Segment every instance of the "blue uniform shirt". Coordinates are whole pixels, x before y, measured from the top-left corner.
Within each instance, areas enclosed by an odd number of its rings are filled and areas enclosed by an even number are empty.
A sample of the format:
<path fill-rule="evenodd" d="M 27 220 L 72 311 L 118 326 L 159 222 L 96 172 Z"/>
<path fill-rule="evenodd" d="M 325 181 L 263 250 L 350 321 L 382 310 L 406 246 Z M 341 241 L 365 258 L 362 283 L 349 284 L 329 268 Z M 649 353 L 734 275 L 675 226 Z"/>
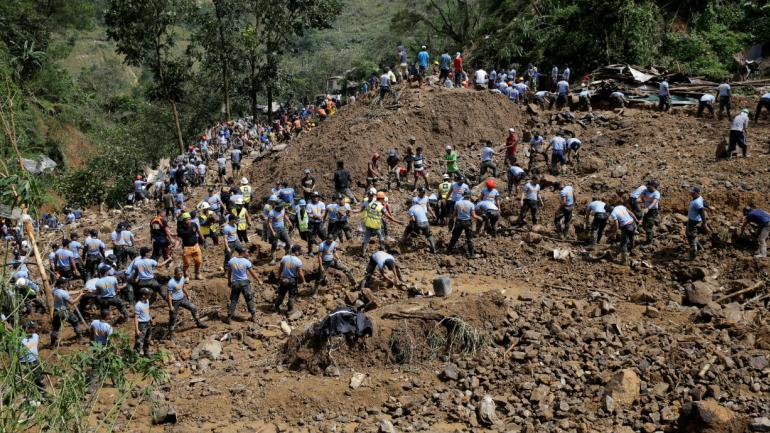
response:
<path fill-rule="evenodd" d="M 231 272 L 231 282 L 248 281 L 248 269 L 252 268 L 252 263 L 248 259 L 241 257 L 233 257 L 228 261 L 227 266 Z"/>
<path fill-rule="evenodd" d="M 281 278 L 286 279 L 293 281 L 296 281 L 299 275 L 299 271 L 303 266 L 302 262 L 298 257 L 291 255 L 287 255 L 282 258 L 280 262 L 282 266 Z"/>

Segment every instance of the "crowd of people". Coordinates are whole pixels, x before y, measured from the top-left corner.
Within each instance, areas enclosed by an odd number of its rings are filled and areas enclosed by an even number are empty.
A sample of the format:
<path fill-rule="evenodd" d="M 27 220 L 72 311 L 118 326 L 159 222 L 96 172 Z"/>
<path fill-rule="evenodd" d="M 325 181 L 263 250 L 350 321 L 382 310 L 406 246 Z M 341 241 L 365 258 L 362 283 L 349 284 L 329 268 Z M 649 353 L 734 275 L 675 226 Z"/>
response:
<path fill-rule="evenodd" d="M 157 311 L 150 308 L 158 302 L 168 310 L 165 337 L 173 340 L 181 309 L 188 310 L 197 327 L 206 328 L 189 286 L 221 269 L 203 269 L 203 255 L 223 251 L 222 270 L 231 291 L 222 320 L 229 324 L 236 317 L 241 296 L 252 321 L 257 321 L 254 286 L 264 287 L 256 271 L 258 239 L 270 245 L 269 262 L 278 275 L 274 297 L 270 300 L 276 312 L 293 313 L 301 287 L 313 279 L 313 296 L 328 280 L 329 269 L 337 270 L 353 290 L 365 287 L 376 273 L 387 284 L 405 284 L 396 256 L 387 247 L 398 242 L 402 249 L 423 248 L 431 253 L 455 254 L 463 236 L 467 258 L 478 258 L 473 238 L 503 236 L 498 227 L 503 199 L 512 202 L 519 217 L 509 230 L 541 224 L 545 189 L 551 188 L 559 196 L 552 219 L 556 239 L 572 238 L 576 212 L 584 218 L 588 248 L 605 243 L 616 243 L 623 264 L 636 246 L 638 226 L 644 234 L 643 246 L 653 244 L 662 201 L 659 181 L 651 178 L 638 185 L 628 185 L 623 194 L 592 194 L 585 208 L 577 208 L 580 191 L 564 176 L 579 159 L 582 141 L 564 130 L 548 136 L 536 130 L 523 131 L 524 141 L 515 127 L 509 127 L 505 143 L 482 142 L 477 154 L 464 154 L 447 144 L 439 166 L 431 167 L 415 137 L 404 143 L 402 156 L 396 147 L 372 154 L 360 191 L 344 161 L 337 161 L 334 173 L 316 173 L 314 167 L 305 168 L 294 180 L 279 179 L 270 190 L 258 191 L 251 186 L 245 160 L 314 126 L 316 121 L 333 114 L 340 101 L 330 97 L 319 106 L 282 112 L 271 126 L 244 119 L 224 122 L 203 133 L 185 153 L 150 176 L 136 175 L 131 200 L 143 207 L 155 206 L 155 215 L 140 223 L 149 229 L 148 240 L 136 235 L 131 221 L 120 221 L 107 239 L 96 230 L 72 231 L 63 241 L 51 244 L 46 268 L 37 271 L 52 284 L 53 306 L 50 347 L 57 347 L 62 326 L 69 323 L 79 340 L 87 333 L 96 344 L 106 344 L 114 326 L 131 320 L 136 352 L 148 355 Z M 570 91 L 570 69 L 553 68 L 549 76 L 542 76 L 531 66 L 519 77 L 515 69 L 477 70 L 471 77 L 464 72 L 461 52 L 453 57 L 444 52 L 436 64 L 439 85 L 461 86 L 496 90 L 516 100 L 527 100 L 562 108 Z M 9 263 L 11 301 L 3 305 L 4 320 L 10 319 L 14 304 L 21 305 L 21 317 L 49 308 L 43 300 L 40 280 L 33 277 L 30 247 L 18 227 L 6 220 L 2 225 L 2 236 L 14 245 L 14 257 Z M 709 231 L 707 202 L 698 186 L 691 186 L 685 236 L 691 259 L 701 252 L 700 234 Z M 404 48 L 399 49 L 398 79 L 424 81 L 430 73 L 430 56 L 424 46 L 410 68 Z M 763 210 L 745 208 L 743 229 L 754 227 L 758 244 L 757 257 L 766 257 L 766 242 L 770 229 L 770 214 Z M 38 339 L 34 323 L 26 322 L 25 362 L 36 363 Z M 355 256 L 338 254 L 342 245 L 360 242 L 360 256 L 367 264 L 359 279 L 353 274 Z M 744 131 L 749 119 L 745 109 L 732 120 L 733 131 Z M 720 85 L 720 106 L 730 115 L 729 84 Z M 391 203 L 389 196 L 394 190 L 412 192 L 404 203 Z M 661 82 L 661 110 L 668 110 L 669 86 Z M 371 92 L 396 84 L 389 78 L 372 82 Z M 433 232 L 445 228 L 449 240 L 440 244 Z M 756 109 L 770 108 L 770 94 Z M 173 270 L 173 277 L 161 277 L 159 269 Z M 350 219 L 361 214 L 357 231 Z M 320 192 L 334 190 L 326 203 Z M 745 142 L 735 134 L 736 145 L 745 149 Z M 611 96 L 623 106 L 625 94 Z M 333 179 L 329 185 L 320 185 L 317 179 Z M 547 171 L 558 180 L 549 182 L 544 176 Z M 554 92 L 538 89 L 549 84 Z M 373 239 L 378 247 L 368 253 Z M 73 284 L 83 288 L 72 292 Z"/>

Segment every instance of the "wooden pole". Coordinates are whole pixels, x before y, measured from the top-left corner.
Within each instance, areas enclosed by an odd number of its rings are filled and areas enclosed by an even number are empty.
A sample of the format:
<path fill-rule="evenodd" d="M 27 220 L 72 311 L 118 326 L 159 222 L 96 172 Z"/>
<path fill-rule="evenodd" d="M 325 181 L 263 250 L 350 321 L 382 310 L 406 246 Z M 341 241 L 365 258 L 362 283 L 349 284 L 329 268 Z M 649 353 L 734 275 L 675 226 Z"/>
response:
<path fill-rule="evenodd" d="M 31 218 L 27 213 L 26 208 L 22 208 L 22 219 L 25 231 L 28 237 L 33 250 L 38 269 L 40 274 L 46 297 L 50 319 L 53 320 L 53 316 L 54 312 L 52 291 L 49 284 L 48 277 L 46 274 L 44 265 L 37 245 Z"/>

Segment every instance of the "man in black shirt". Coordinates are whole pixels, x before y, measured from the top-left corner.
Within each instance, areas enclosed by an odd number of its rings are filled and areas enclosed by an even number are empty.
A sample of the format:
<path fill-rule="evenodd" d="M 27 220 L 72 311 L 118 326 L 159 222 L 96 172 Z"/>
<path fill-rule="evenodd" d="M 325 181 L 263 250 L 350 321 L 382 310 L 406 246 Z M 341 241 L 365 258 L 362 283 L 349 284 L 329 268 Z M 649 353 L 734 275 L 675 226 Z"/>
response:
<path fill-rule="evenodd" d="M 334 183 L 335 191 L 339 194 L 343 194 L 351 199 L 354 204 L 358 202 L 353 193 L 350 187 L 352 183 L 351 177 L 348 171 L 344 167 L 344 162 L 340 160 L 341 161 L 337 161 L 337 168 L 334 175 Z"/>
<path fill-rule="evenodd" d="M 305 200 L 309 200 L 311 195 L 315 188 L 315 184 L 316 182 L 314 177 L 310 174 L 311 172 L 309 168 L 304 168 L 304 175 L 301 180 L 300 184 L 302 189 L 302 195 Z"/>
<path fill-rule="evenodd" d="M 195 275 L 196 280 L 200 280 L 200 268 L 202 261 L 202 254 L 199 243 L 203 238 L 197 225 L 191 222 L 191 216 L 188 214 L 183 214 L 183 222 L 177 231 L 177 236 L 181 239 L 183 248 L 183 275 L 187 279 L 187 271 L 192 261 L 194 263 Z"/>
<path fill-rule="evenodd" d="M 171 248 L 171 244 L 170 242 L 173 238 L 176 241 L 174 237 L 169 230 L 167 221 L 163 216 L 164 210 L 160 207 L 159 207 L 155 217 L 150 222 L 150 232 L 152 243 L 152 253 L 151 257 L 153 260 L 157 260 L 162 256 L 164 260 L 170 258 Z"/>

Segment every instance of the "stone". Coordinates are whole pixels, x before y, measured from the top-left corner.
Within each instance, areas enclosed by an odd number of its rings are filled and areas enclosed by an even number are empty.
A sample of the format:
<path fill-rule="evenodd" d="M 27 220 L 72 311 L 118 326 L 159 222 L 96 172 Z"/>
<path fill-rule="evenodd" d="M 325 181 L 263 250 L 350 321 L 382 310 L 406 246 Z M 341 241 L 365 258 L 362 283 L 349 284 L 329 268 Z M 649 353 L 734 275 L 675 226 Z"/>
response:
<path fill-rule="evenodd" d="M 644 315 L 651 318 L 659 318 L 660 316 L 660 311 L 656 308 L 652 306 L 647 306 L 645 310 Z"/>
<path fill-rule="evenodd" d="M 765 369 L 768 365 L 768 358 L 762 355 L 758 355 L 760 356 L 755 356 L 750 358 L 749 361 L 749 365 L 756 370 L 761 371 Z"/>
<path fill-rule="evenodd" d="M 361 386 L 366 378 L 366 374 L 364 373 L 354 373 L 350 380 L 349 384 L 350 388 L 355 390 Z"/>
<path fill-rule="evenodd" d="M 330 365 L 325 369 L 324 374 L 325 376 L 338 378 L 341 374 L 340 370 L 337 366 L 333 365 Z"/>
<path fill-rule="evenodd" d="M 432 280 L 432 285 L 435 296 L 442 297 L 449 296 L 452 292 L 452 287 L 450 278 L 446 276 L 440 276 Z"/>
<path fill-rule="evenodd" d="M 621 165 L 615 165 L 617 166 L 613 167 L 610 174 L 612 178 L 622 178 L 627 172 L 627 170 L 625 166 Z"/>
<path fill-rule="evenodd" d="M 215 340 L 208 340 L 202 342 L 195 347 L 192 352 L 191 357 L 192 360 L 198 360 L 204 358 L 215 361 L 220 359 L 222 350 L 222 346 L 220 342 Z"/>
<path fill-rule="evenodd" d="M 770 432 L 770 418 L 766 417 L 756 417 L 758 418 L 753 418 L 750 424 L 751 431 L 762 432 Z"/>
<path fill-rule="evenodd" d="M 641 382 L 637 374 L 632 369 L 622 369 L 614 374 L 605 387 L 605 395 L 610 395 L 617 404 L 626 405 L 630 405 L 639 397 Z"/>
<path fill-rule="evenodd" d="M 502 424 L 502 421 L 497 417 L 496 412 L 496 405 L 494 401 L 491 396 L 485 395 L 479 403 L 477 411 L 477 416 L 479 422 L 485 425 L 497 425 Z"/>
<path fill-rule="evenodd" d="M 597 157 L 593 156 L 589 156 L 580 160 L 579 169 L 582 174 L 588 174 L 595 173 L 604 168 L 604 161 Z"/>
<path fill-rule="evenodd" d="M 285 335 L 289 336 L 291 335 L 293 330 L 291 326 L 285 321 L 281 321 L 280 323 L 280 327 L 282 331 Z"/>
<path fill-rule="evenodd" d="M 442 378 L 446 380 L 456 381 L 459 377 L 459 369 L 457 365 L 453 363 L 448 363 L 444 368 L 442 372 Z"/>
<path fill-rule="evenodd" d="M 160 402 L 153 405 L 152 414 L 152 423 L 156 425 L 163 424 L 175 424 L 177 421 L 177 416 L 175 408 L 170 404 L 166 402 Z"/>
<path fill-rule="evenodd" d="M 547 400 L 550 393 L 550 388 L 546 385 L 540 385 L 532 391 L 530 397 L 530 401 L 542 402 Z"/>
<path fill-rule="evenodd" d="M 394 426 L 390 421 L 384 419 L 379 422 L 378 427 L 378 432 L 381 433 L 396 433 L 397 431 Z"/>
<path fill-rule="evenodd" d="M 728 408 L 722 406 L 712 400 L 705 400 L 685 403 L 680 410 L 680 415 L 677 422 L 680 432 L 685 433 L 739 433 L 744 432 L 748 424 L 745 419 L 737 416 Z"/>
<path fill-rule="evenodd" d="M 632 302 L 642 304 L 655 302 L 657 298 L 649 292 L 644 290 L 639 290 L 631 295 L 630 299 Z"/>
<path fill-rule="evenodd" d="M 524 235 L 524 241 L 530 244 L 536 244 L 540 243 L 543 239 L 542 235 L 539 234 L 534 232 L 535 231 L 530 231 Z"/>
<path fill-rule="evenodd" d="M 686 288 L 686 301 L 688 305 L 703 306 L 707 305 L 712 301 L 713 293 L 713 286 L 703 281 L 696 281 Z"/>

